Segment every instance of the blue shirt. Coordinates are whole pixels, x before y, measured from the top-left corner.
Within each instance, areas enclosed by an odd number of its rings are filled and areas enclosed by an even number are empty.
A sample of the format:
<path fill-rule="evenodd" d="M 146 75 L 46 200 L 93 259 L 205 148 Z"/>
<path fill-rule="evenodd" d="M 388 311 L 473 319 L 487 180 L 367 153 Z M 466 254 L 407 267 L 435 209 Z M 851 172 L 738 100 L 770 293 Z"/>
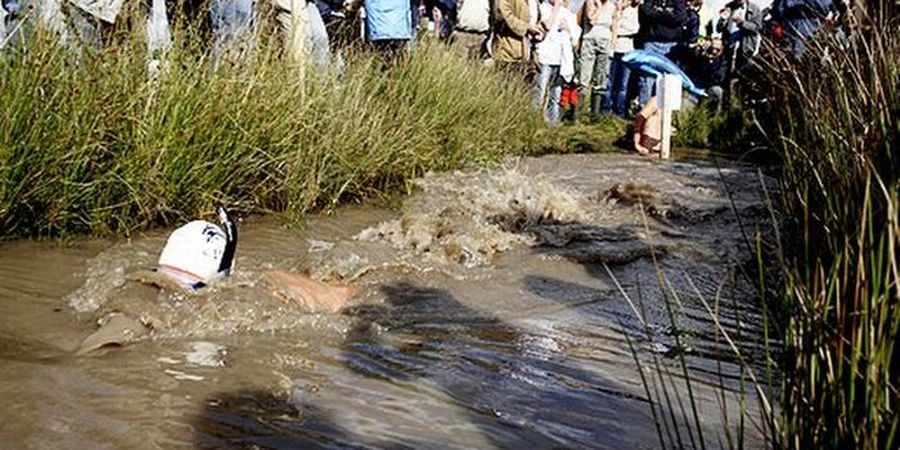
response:
<path fill-rule="evenodd" d="M 366 16 L 366 36 L 368 41 L 391 40 L 409 40 L 413 38 L 412 10 L 409 0 L 366 0 L 364 5 Z"/>

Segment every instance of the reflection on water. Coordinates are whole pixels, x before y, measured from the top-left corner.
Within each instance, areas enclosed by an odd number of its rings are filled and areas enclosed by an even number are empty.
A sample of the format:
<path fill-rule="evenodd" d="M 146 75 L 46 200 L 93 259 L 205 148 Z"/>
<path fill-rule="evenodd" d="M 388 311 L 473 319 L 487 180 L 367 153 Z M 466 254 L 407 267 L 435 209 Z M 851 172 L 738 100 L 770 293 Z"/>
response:
<path fill-rule="evenodd" d="M 161 230 L 123 242 L 83 241 L 62 249 L 49 243 L 17 242 L 0 247 L 0 368 L 5 409 L 0 441 L 12 447 L 143 448 L 199 447 L 324 448 L 657 448 L 656 428 L 625 335 L 635 340 L 642 361 L 658 357 L 665 370 L 678 371 L 674 355 L 685 351 L 690 372 L 703 383 L 695 385 L 706 441 L 714 448 L 721 442 L 724 416 L 715 385 L 724 384 L 728 418 L 737 416 L 740 372 L 696 295 L 721 299 L 721 321 L 750 357 L 760 354 L 760 332 L 753 291 L 740 274 L 752 254 L 741 243 L 741 230 L 763 225 L 755 171 L 680 162 L 664 165 L 617 155 L 579 155 L 525 160 L 512 170 L 431 176 L 400 213 L 352 207 L 330 217 L 313 218 L 303 231 L 287 230 L 267 220 L 244 221 L 235 276 L 195 298 L 137 288 L 127 278 L 129 272 L 152 266 L 166 235 Z M 259 276 L 269 269 L 304 270 L 318 278 L 351 281 L 364 291 L 352 306 L 339 315 L 313 315 L 290 309 L 267 294 Z M 141 342 L 94 356 L 76 357 L 72 352 L 99 319 L 113 310 L 153 323 L 152 330 Z M 677 348 L 664 301 L 677 293 L 676 321 L 686 348 Z M 636 302 L 650 334 L 620 291 Z"/>

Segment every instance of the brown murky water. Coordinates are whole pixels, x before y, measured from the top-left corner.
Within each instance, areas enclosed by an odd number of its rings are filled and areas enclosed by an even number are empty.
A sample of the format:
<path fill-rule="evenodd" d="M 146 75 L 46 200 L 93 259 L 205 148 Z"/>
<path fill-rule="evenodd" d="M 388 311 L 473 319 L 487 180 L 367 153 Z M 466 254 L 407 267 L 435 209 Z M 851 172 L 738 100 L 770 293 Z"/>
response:
<path fill-rule="evenodd" d="M 264 218 L 243 221 L 235 275 L 197 297 L 137 289 L 125 277 L 134 270 L 152 267 L 165 239 L 165 230 L 139 235 L 128 241 L 83 240 L 63 248 L 52 243 L 16 242 L 0 246 L 0 422 L 0 441 L 4 448 L 307 448 L 547 448 L 551 447 L 656 448 L 660 445 L 649 404 L 625 336 L 632 338 L 641 360 L 678 374 L 678 353 L 665 299 L 671 299 L 683 345 L 706 441 L 712 449 L 723 446 L 725 423 L 737 424 L 739 371 L 696 292 L 711 302 L 720 298 L 722 324 L 749 357 L 760 357 L 760 323 L 753 292 L 740 273 L 753 256 L 743 237 L 768 227 L 760 191 L 761 176 L 752 168 L 687 162 L 660 163 L 621 155 L 571 155 L 522 160 L 504 169 L 426 176 L 401 212 L 349 207 L 330 217 L 314 217 L 303 230 L 287 230 Z M 260 273 L 270 269 L 305 270 L 318 279 L 341 280 L 362 287 L 362 293 L 342 315 L 317 315 L 291 309 L 267 295 Z M 154 324 L 153 333 L 132 345 L 89 356 L 73 355 L 82 339 L 96 328 L 96 320 L 115 309 Z M 690 416 L 684 385 L 664 376 L 673 397 L 682 399 Z M 758 417 L 758 403 L 752 395 L 746 401 L 752 418 Z M 756 430 L 748 423 L 747 440 L 759 442 Z M 680 435 L 686 446 L 699 435 Z M 683 423 L 680 407 L 672 417 Z"/>

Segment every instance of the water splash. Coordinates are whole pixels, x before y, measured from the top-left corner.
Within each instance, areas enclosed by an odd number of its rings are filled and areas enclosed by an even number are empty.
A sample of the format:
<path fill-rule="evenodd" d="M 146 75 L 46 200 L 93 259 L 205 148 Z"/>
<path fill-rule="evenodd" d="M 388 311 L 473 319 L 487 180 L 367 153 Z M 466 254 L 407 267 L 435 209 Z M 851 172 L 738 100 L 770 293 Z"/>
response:
<path fill-rule="evenodd" d="M 406 213 L 401 217 L 364 230 L 355 237 L 358 241 L 384 242 L 403 253 L 435 260 L 439 264 L 454 263 L 470 268 L 490 265 L 496 255 L 520 244 L 534 245 L 534 238 L 519 231 L 550 222 L 579 222 L 587 217 L 585 201 L 566 189 L 539 177 L 530 177 L 514 169 L 498 172 L 463 173 L 459 172 L 444 176 L 428 176 L 419 183 L 421 191 L 406 209 Z"/>

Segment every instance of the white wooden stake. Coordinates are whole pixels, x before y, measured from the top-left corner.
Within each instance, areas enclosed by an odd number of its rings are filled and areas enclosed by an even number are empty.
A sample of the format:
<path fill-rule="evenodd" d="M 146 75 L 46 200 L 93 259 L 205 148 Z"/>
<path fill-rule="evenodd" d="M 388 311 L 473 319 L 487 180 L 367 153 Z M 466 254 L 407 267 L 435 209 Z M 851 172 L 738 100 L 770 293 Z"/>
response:
<path fill-rule="evenodd" d="M 662 126 L 661 131 L 662 137 L 660 159 L 669 159 L 671 155 L 672 118 L 673 112 L 681 109 L 682 87 L 682 81 L 679 76 L 670 74 L 665 74 L 657 77 L 657 106 L 660 108 L 662 117 Z"/>
<path fill-rule="evenodd" d="M 672 111 L 670 108 L 666 107 L 665 102 L 662 111 L 662 146 L 660 156 L 661 159 L 669 159 L 671 154 L 671 140 L 672 118 Z"/>

